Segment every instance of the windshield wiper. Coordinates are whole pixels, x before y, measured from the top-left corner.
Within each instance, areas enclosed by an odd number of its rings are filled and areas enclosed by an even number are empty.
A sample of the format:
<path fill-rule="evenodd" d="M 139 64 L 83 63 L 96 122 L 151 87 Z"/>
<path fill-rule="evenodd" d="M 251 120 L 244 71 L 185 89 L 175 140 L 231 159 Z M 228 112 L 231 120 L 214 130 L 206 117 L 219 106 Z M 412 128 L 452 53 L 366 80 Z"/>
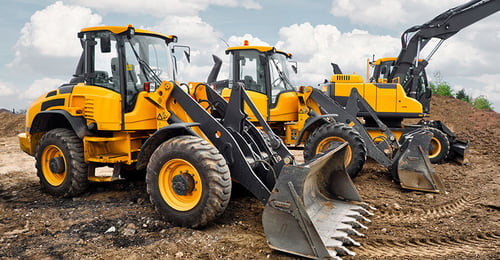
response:
<path fill-rule="evenodd" d="M 273 63 L 275 67 L 278 72 L 278 75 L 284 83 L 292 87 L 294 87 L 293 86 L 284 72 L 280 70 L 280 69 L 276 62 L 272 57 L 271 60 Z M 286 89 L 286 86 L 285 87 Z"/>
<path fill-rule="evenodd" d="M 149 65 L 149 64 L 142 59 L 138 54 L 133 45 L 131 41 L 129 39 L 129 43 L 134 54 L 136 58 L 139 63 L 141 69 L 147 81 L 150 81 L 149 77 L 151 76 L 152 79 L 157 86 L 160 86 L 162 81 L 159 77 Z"/>

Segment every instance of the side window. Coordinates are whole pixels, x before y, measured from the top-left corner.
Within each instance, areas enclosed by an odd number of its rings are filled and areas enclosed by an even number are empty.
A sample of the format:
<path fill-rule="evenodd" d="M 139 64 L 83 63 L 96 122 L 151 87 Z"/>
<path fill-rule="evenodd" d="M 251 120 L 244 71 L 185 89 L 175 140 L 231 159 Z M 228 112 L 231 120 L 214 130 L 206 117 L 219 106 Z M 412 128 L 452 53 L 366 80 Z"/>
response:
<path fill-rule="evenodd" d="M 418 79 L 417 95 L 418 99 L 427 92 L 430 92 L 430 90 L 428 86 L 425 71 L 422 71 L 419 76 Z M 430 94 L 432 93 L 428 93 L 426 94 Z"/>
<path fill-rule="evenodd" d="M 118 63 L 118 57 L 116 49 L 116 40 L 111 36 L 111 48 L 110 52 L 102 52 L 101 48 L 102 40 L 99 33 L 95 39 L 96 43 L 94 50 L 94 60 L 95 58 L 94 69 L 95 75 L 93 84 L 99 86 L 107 88 L 120 92 L 120 82 Z"/>
<path fill-rule="evenodd" d="M 380 73 L 378 78 L 377 81 L 379 83 L 391 83 L 389 82 L 388 82 L 388 78 L 392 71 L 393 67 L 393 61 L 385 61 L 387 62 L 383 62 L 380 66 Z"/>
<path fill-rule="evenodd" d="M 240 81 L 244 83 L 246 89 L 266 94 L 265 93 L 265 78 L 264 67 L 260 64 L 257 53 L 256 55 L 249 55 L 241 56 L 239 63 L 240 69 L 240 73 L 239 77 Z"/>

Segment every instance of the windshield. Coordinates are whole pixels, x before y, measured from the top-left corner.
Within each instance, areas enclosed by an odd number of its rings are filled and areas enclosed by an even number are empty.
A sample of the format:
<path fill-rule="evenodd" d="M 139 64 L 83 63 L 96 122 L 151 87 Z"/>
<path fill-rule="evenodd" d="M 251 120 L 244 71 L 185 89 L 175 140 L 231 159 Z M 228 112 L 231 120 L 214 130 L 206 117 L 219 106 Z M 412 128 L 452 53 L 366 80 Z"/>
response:
<path fill-rule="evenodd" d="M 274 103 L 279 93 L 286 91 L 294 91 L 295 89 L 289 78 L 289 65 L 290 65 L 285 54 L 279 52 L 267 55 L 255 50 L 240 50 L 240 51 L 233 53 L 231 59 L 233 59 L 235 68 L 231 68 L 230 81 L 230 85 L 233 80 L 238 81 L 244 84 L 246 90 L 250 90 L 268 95 L 268 90 L 266 86 L 270 86 L 271 102 Z M 269 72 L 269 77 L 266 76 L 268 70 Z"/>
<path fill-rule="evenodd" d="M 286 58 L 286 56 L 280 53 L 275 53 L 269 57 L 270 67 L 271 86 L 274 93 L 274 90 L 282 91 L 287 90 L 295 90 L 291 81 L 290 82 L 289 64 Z"/>
<path fill-rule="evenodd" d="M 288 60 L 287 62 L 286 56 L 280 53 L 274 53 L 269 57 L 269 61 L 271 85 L 271 102 L 274 104 L 279 93 L 284 91 L 288 91 L 295 90 L 290 80 L 289 65 Z"/>
<path fill-rule="evenodd" d="M 126 45 L 127 66 L 133 66 L 126 69 L 129 71 L 133 70 L 142 83 L 149 81 L 153 81 L 153 77 L 156 76 L 162 81 L 170 81 L 175 80 L 174 68 L 170 49 L 165 40 L 159 37 L 155 37 L 150 35 L 144 35 L 136 34 Z M 151 71 L 145 66 L 141 66 L 141 60 L 151 68 Z M 152 75 L 153 72 L 156 75 Z"/>

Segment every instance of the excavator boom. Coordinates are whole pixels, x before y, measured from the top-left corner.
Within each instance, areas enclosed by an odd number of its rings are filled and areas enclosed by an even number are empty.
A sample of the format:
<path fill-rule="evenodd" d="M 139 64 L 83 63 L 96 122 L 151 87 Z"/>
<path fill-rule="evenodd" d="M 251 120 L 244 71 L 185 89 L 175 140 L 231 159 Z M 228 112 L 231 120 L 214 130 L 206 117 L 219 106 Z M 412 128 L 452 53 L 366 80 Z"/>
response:
<path fill-rule="evenodd" d="M 466 27 L 500 10 L 500 0 L 474 0 L 450 9 L 440 14 L 431 20 L 421 25 L 414 26 L 406 30 L 401 37 L 402 48 L 394 64 L 394 67 L 388 78 L 388 82 L 396 82 L 401 83 L 409 96 L 415 98 L 417 90 L 417 82 L 412 80 L 418 76 L 425 67 L 432 56 L 443 41 L 451 37 Z M 422 50 L 432 38 L 437 38 L 441 40 L 428 57 L 422 63 L 419 56 Z M 410 79 L 403 82 L 410 69 L 413 69 Z"/>

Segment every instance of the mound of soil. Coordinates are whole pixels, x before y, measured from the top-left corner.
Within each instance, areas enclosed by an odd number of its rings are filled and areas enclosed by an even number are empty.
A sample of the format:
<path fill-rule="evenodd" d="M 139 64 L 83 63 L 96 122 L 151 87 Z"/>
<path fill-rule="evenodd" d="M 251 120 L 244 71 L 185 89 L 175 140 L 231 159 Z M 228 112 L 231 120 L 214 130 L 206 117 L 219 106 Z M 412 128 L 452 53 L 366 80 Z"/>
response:
<path fill-rule="evenodd" d="M 0 112 L 0 136 L 11 137 L 9 136 L 14 136 L 22 132 L 24 132 L 25 122 L 25 118 L 26 116 L 22 114 L 14 114 L 8 111 L 4 110 L 3 110 L 1 111 Z"/>
<path fill-rule="evenodd" d="M 144 182 L 119 181 L 111 183 L 94 183 L 88 192 L 73 199 L 56 198 L 41 191 L 35 171 L 33 158 L 20 151 L 16 138 L 11 136 L 23 131 L 24 116 L 0 113 L 0 244 L 0 258 L 69 258 L 184 259 L 265 259 L 297 259 L 298 257 L 273 250 L 268 247 L 261 221 L 264 206 L 251 196 L 234 194 L 227 209 L 219 219 L 205 228 L 197 230 L 175 227 L 161 220 L 149 202 Z M 388 170 L 373 162 L 368 162 L 358 177 L 353 181 L 365 201 L 376 208 L 370 222 L 365 224 L 368 230 L 360 230 L 365 236 L 352 238 L 361 243 L 361 247 L 348 247 L 358 255 L 348 259 L 500 259 L 500 163 L 499 159 L 500 131 L 500 113 L 474 109 L 468 103 L 451 98 L 434 96 L 432 103 L 432 119 L 441 120 L 452 129 L 460 140 L 470 140 L 471 146 L 468 166 L 447 162 L 433 166 L 436 172 L 443 180 L 447 194 L 436 194 L 404 190 L 391 180 Z M 302 150 L 292 150 L 300 160 Z"/>

